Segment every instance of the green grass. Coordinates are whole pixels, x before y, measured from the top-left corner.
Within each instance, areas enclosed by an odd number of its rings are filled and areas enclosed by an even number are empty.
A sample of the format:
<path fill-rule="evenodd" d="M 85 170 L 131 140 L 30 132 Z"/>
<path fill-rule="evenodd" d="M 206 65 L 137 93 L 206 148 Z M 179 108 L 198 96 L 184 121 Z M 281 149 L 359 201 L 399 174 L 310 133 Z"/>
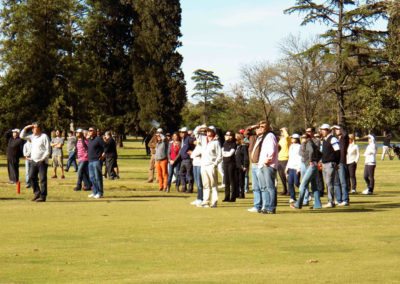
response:
<path fill-rule="evenodd" d="M 277 215 L 266 215 L 249 213 L 245 210 L 252 206 L 252 194 L 234 204 L 222 204 L 216 209 L 195 208 L 189 204 L 196 196 L 177 193 L 159 193 L 157 184 L 146 184 L 148 164 L 141 143 L 131 140 L 120 153 L 121 180 L 115 181 L 105 181 L 105 198 L 101 200 L 88 200 L 86 192 L 73 192 L 75 173 L 69 171 L 65 180 L 49 180 L 48 202 L 40 204 L 31 202 L 32 192 L 23 187 L 20 195 L 16 194 L 15 187 L 7 184 L 8 179 L 3 156 L 0 162 L 0 283 L 185 283 L 189 282 L 216 283 L 398 283 L 400 278 L 400 231 L 399 160 L 378 162 L 376 174 L 376 196 L 351 196 L 351 207 L 313 211 L 306 208 L 300 211 L 294 211 L 288 207 L 287 198 L 279 197 Z M 365 188 L 361 176 L 363 168 L 361 160 L 358 172 L 359 191 Z"/>

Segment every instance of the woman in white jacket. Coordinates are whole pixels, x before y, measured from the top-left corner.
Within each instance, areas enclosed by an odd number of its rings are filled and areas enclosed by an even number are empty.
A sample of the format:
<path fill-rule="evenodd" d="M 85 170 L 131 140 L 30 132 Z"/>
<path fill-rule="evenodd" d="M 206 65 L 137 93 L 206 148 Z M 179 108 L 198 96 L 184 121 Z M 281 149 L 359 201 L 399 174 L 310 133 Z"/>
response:
<path fill-rule="evenodd" d="M 355 142 L 355 138 L 354 134 L 350 134 L 349 137 L 349 145 L 347 151 L 347 158 L 346 156 L 347 165 L 349 173 L 349 177 L 351 192 L 353 194 L 357 193 L 356 189 L 357 185 L 356 176 L 357 163 L 358 163 L 360 155 L 358 146 Z"/>
<path fill-rule="evenodd" d="M 374 190 L 375 181 L 374 177 L 376 165 L 376 157 L 377 149 L 374 136 L 370 135 L 368 135 L 368 143 L 369 143 L 366 149 L 364 154 L 365 158 L 364 177 L 364 179 L 367 185 L 367 188 L 361 193 L 367 195 L 372 195 Z"/>
<path fill-rule="evenodd" d="M 209 126 L 206 131 L 206 136 L 202 135 L 199 135 L 199 141 L 201 144 L 201 177 L 203 184 L 203 200 L 199 207 L 210 207 L 214 208 L 217 207 L 218 196 L 217 185 L 218 173 L 217 168 L 218 164 L 222 161 L 222 150 L 218 140 L 216 137 L 216 130 L 214 126 Z M 211 203 L 211 207 L 210 204 L 210 191 L 212 190 Z"/>

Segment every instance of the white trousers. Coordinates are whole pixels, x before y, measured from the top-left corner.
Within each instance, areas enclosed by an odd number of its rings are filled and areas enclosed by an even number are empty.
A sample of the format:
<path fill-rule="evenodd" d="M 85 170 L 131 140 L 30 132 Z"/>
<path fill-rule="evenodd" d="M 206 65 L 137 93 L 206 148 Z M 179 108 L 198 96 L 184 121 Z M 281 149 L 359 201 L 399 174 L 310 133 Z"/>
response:
<path fill-rule="evenodd" d="M 209 204 L 210 194 L 210 190 L 212 190 L 211 203 L 212 205 L 216 203 L 218 200 L 218 193 L 217 189 L 218 175 L 217 167 L 213 165 L 208 165 L 210 166 L 201 166 L 201 176 L 203 184 L 203 200 L 202 204 Z"/>

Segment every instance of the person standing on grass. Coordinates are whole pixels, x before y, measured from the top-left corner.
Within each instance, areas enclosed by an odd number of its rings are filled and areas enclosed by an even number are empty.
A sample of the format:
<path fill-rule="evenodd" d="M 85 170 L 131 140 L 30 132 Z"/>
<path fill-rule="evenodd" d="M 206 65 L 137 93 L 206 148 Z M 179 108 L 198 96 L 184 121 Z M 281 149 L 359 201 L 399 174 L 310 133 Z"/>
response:
<path fill-rule="evenodd" d="M 332 135 L 329 124 L 323 124 L 320 128 L 323 139 L 322 146 L 322 157 L 321 161 L 323 166 L 323 172 L 324 180 L 326 184 L 328 192 L 328 203 L 322 207 L 326 208 L 330 208 L 335 206 L 334 182 L 337 171 L 337 166 L 340 161 L 340 145 L 338 139 Z"/>
<path fill-rule="evenodd" d="M 316 132 L 314 127 L 310 127 L 306 129 L 306 134 L 310 136 L 314 143 L 321 152 L 322 145 L 321 144 L 320 134 Z M 318 171 L 316 179 L 317 179 L 317 183 L 318 189 L 320 192 L 320 197 L 323 197 L 324 195 L 324 184 L 322 167 L 322 163 L 319 162 L 318 167 Z"/>
<path fill-rule="evenodd" d="M 275 214 L 277 205 L 277 190 L 275 184 L 276 177 L 277 173 L 278 161 L 278 142 L 275 135 L 271 130 L 270 126 L 268 122 L 263 125 L 266 131 L 266 135 L 261 146 L 261 150 L 258 165 L 259 170 L 258 173 L 258 177 L 262 198 L 262 204 L 261 213 L 266 214 Z"/>
<path fill-rule="evenodd" d="M 375 177 L 374 179 L 376 164 L 376 160 L 377 148 L 375 142 L 375 137 L 372 135 L 368 135 L 368 145 L 364 153 L 365 159 L 364 175 L 364 179 L 367 185 L 367 187 L 363 192 L 362 190 L 362 194 L 367 195 L 372 195 L 374 191 L 375 183 Z"/>
<path fill-rule="evenodd" d="M 9 182 L 10 184 L 14 184 L 18 182 L 19 180 L 19 165 L 20 157 L 22 157 L 23 153 L 23 142 L 19 136 L 21 130 L 17 129 L 13 129 L 12 132 L 12 136 L 9 140 L 8 146 L 7 149 L 7 160 L 8 170 Z"/>
<path fill-rule="evenodd" d="M 356 194 L 357 192 L 356 187 L 357 189 L 357 185 L 356 174 L 357 164 L 359 160 L 360 155 L 358 146 L 355 142 L 355 138 L 354 134 L 350 134 L 349 137 L 349 146 L 347 150 L 347 165 L 349 173 L 349 185 L 351 189 L 351 194 Z"/>
<path fill-rule="evenodd" d="M 203 184 L 203 202 L 197 207 L 209 208 L 207 207 L 215 208 L 217 207 L 218 199 L 218 193 L 217 189 L 218 185 L 218 172 L 217 168 L 219 163 L 221 163 L 222 159 L 222 150 L 219 142 L 216 136 L 216 129 L 213 125 L 206 128 L 206 136 L 202 135 L 199 136 L 201 148 L 201 177 Z M 211 207 L 210 204 L 210 191 L 212 191 L 211 198 Z"/>
<path fill-rule="evenodd" d="M 48 136 L 44 133 L 42 133 L 42 129 L 39 122 L 35 122 L 31 125 L 29 125 L 24 128 L 21 133 L 21 137 L 26 140 L 30 139 L 32 144 L 31 151 L 31 162 L 30 179 L 33 190 L 34 196 L 32 201 L 41 202 L 45 202 L 47 197 L 47 179 L 48 159 L 50 155 L 50 141 Z M 32 135 L 28 135 L 27 131 L 32 129 Z"/>
<path fill-rule="evenodd" d="M 32 144 L 29 137 L 23 147 L 23 154 L 25 158 L 25 174 L 26 188 L 30 188 L 31 186 L 30 178 L 29 176 L 31 165 L 31 154 Z"/>
<path fill-rule="evenodd" d="M 89 176 L 92 184 L 93 192 L 87 197 L 98 199 L 104 196 L 103 184 L 102 165 L 101 161 L 104 159 L 104 143 L 102 137 L 98 136 L 94 127 L 90 127 L 89 130 L 89 134 L 90 136 L 88 144 Z"/>
<path fill-rule="evenodd" d="M 61 137 L 61 133 L 59 130 L 55 130 L 55 137 L 51 139 L 52 155 L 52 162 L 54 170 L 54 174 L 51 178 L 57 178 L 57 168 L 60 167 L 62 175 L 61 174 L 61 179 L 65 178 L 64 174 L 63 159 L 63 152 L 62 148 L 64 144 L 64 138 Z"/>
<path fill-rule="evenodd" d="M 180 183 L 180 177 L 179 173 L 180 167 L 180 159 L 179 154 L 181 146 L 181 140 L 178 132 L 174 132 L 172 136 L 172 141 L 169 142 L 168 153 L 168 181 L 167 190 L 169 193 L 173 177 L 174 175 L 175 177 L 175 189 L 178 193 L 179 189 Z"/>
<path fill-rule="evenodd" d="M 225 135 L 225 141 L 222 149 L 224 174 L 225 182 L 225 197 L 223 202 L 235 202 L 238 195 L 237 193 L 236 172 L 236 158 L 235 160 L 236 144 L 234 133 L 231 131 L 227 131 Z"/>
<path fill-rule="evenodd" d="M 181 160 L 180 171 L 180 180 L 182 188 L 182 192 L 193 193 L 193 168 L 192 161 L 190 156 L 194 148 L 194 138 L 189 135 L 187 127 L 184 127 L 179 130 L 181 141 L 181 148 L 179 154 Z"/>
<path fill-rule="evenodd" d="M 280 129 L 279 147 L 278 162 L 278 173 L 282 183 L 283 187 L 283 189 L 280 195 L 289 195 L 287 184 L 286 172 L 285 172 L 287 165 L 289 157 L 289 149 L 291 141 L 291 139 L 288 133 L 288 128 L 284 127 Z"/>
<path fill-rule="evenodd" d="M 150 155 L 149 167 L 148 178 L 147 182 L 150 183 L 152 183 L 154 179 L 155 169 L 155 149 L 157 142 L 156 134 L 161 134 L 163 133 L 163 129 L 159 127 L 154 135 L 153 134 L 148 144 L 148 146 L 150 150 Z"/>
<path fill-rule="evenodd" d="M 294 203 L 296 200 L 295 185 L 298 189 L 300 185 L 301 160 L 300 149 L 301 147 L 300 142 L 300 138 L 299 134 L 294 133 L 291 137 L 291 143 L 289 149 L 289 157 L 286 168 L 285 172 L 287 173 L 288 179 L 288 186 L 290 197 L 289 203 Z"/>
<path fill-rule="evenodd" d="M 249 141 L 249 158 L 251 163 L 252 177 L 252 188 L 253 194 L 254 204 L 252 208 L 248 209 L 248 212 L 254 213 L 261 212 L 263 202 L 260 187 L 260 182 L 258 178 L 258 174 L 259 170 L 258 166 L 259 158 L 261 150 L 261 146 L 265 137 L 266 131 L 266 122 L 261 120 L 258 124 L 247 127 L 245 131 L 245 136 L 247 136 Z M 253 130 L 255 130 L 255 134 L 252 133 Z"/>
<path fill-rule="evenodd" d="M 390 160 L 391 158 L 389 154 L 389 149 L 391 146 L 391 142 L 392 134 L 389 132 L 385 137 L 383 141 L 382 151 L 381 160 L 384 160 L 387 154 Z"/>
<path fill-rule="evenodd" d="M 155 150 L 155 164 L 157 173 L 157 177 L 159 185 L 159 191 L 163 191 L 168 192 L 168 143 L 166 140 L 165 136 L 160 133 L 156 133 L 157 142 Z"/>
<path fill-rule="evenodd" d="M 68 172 L 71 165 L 74 167 L 75 172 L 77 172 L 77 168 L 76 155 L 76 143 L 77 141 L 76 136 L 75 136 L 73 131 L 69 131 L 68 134 L 67 142 L 67 146 L 68 158 L 66 166 L 65 171 Z"/>
<path fill-rule="evenodd" d="M 191 155 L 191 156 L 193 163 L 193 173 L 194 179 L 197 189 L 197 196 L 196 200 L 193 201 L 189 204 L 194 205 L 201 205 L 201 204 L 203 200 L 203 185 L 201 175 L 201 150 L 202 152 L 201 145 L 198 138 L 195 142 L 195 147 Z M 194 134 L 198 137 L 198 131 L 199 127 L 193 131 L 197 134 Z"/>
<path fill-rule="evenodd" d="M 301 209 L 303 205 L 305 194 L 308 190 L 309 183 L 311 186 L 311 190 L 313 194 L 314 198 L 314 204 L 313 209 L 318 209 L 322 208 L 320 197 L 320 191 L 318 190 L 316 177 L 318 170 L 318 163 L 322 155 L 309 134 L 307 134 L 302 137 L 306 140 L 301 145 L 300 153 L 302 162 L 305 167 L 305 169 L 302 174 L 302 179 L 299 192 L 299 197 L 295 204 L 290 204 L 290 207 L 294 209 Z"/>
<path fill-rule="evenodd" d="M 347 156 L 347 152 L 349 144 L 349 138 L 347 132 L 338 125 L 333 125 L 332 129 L 335 133 L 335 137 L 339 140 L 340 150 L 340 159 L 337 168 L 337 174 L 334 182 L 336 198 L 338 206 L 349 206 L 349 201 L 348 178 L 347 159 L 346 161 Z"/>
<path fill-rule="evenodd" d="M 236 183 L 238 188 L 237 193 L 238 191 L 238 198 L 244 199 L 245 197 L 245 178 L 246 172 L 248 172 L 249 165 L 248 148 L 247 144 L 244 142 L 244 138 L 243 134 L 237 132 L 235 136 L 236 140 L 237 146 L 235 154 L 236 170 L 235 176 L 236 178 Z"/>
<path fill-rule="evenodd" d="M 84 132 L 81 128 L 76 131 L 77 142 L 76 146 L 77 152 L 77 156 L 79 164 L 78 163 L 77 181 L 76 188 L 75 186 L 74 191 L 80 191 L 82 188 L 82 181 L 84 185 L 82 190 L 90 190 L 91 186 L 91 184 L 89 176 L 88 163 L 89 165 L 88 156 L 88 139 L 85 137 Z"/>
<path fill-rule="evenodd" d="M 117 148 L 116 142 L 112 136 L 110 131 L 106 131 L 104 137 L 104 144 L 105 162 L 108 178 L 112 180 L 117 179 L 119 179 L 119 175 L 117 159 L 118 159 Z"/>

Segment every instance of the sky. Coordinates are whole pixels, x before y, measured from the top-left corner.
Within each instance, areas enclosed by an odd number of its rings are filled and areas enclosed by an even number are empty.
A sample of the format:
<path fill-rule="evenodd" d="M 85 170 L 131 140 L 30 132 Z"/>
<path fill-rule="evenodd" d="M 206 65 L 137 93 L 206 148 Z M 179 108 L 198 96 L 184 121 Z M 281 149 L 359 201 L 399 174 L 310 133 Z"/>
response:
<path fill-rule="evenodd" d="M 179 50 L 185 59 L 182 66 L 187 84 L 188 98 L 193 94 L 193 83 L 191 79 L 194 70 L 199 69 L 212 70 L 221 80 L 225 91 L 229 91 L 234 84 L 240 82 L 240 70 L 242 66 L 262 61 L 276 61 L 280 56 L 279 45 L 285 37 L 291 34 L 307 39 L 323 32 L 327 28 L 316 24 L 310 24 L 306 26 L 299 26 L 303 17 L 296 14 L 284 15 L 283 10 L 294 5 L 295 0 L 181 0 L 182 12 L 182 24 L 181 31 L 183 35 L 181 39 L 183 45 Z"/>

